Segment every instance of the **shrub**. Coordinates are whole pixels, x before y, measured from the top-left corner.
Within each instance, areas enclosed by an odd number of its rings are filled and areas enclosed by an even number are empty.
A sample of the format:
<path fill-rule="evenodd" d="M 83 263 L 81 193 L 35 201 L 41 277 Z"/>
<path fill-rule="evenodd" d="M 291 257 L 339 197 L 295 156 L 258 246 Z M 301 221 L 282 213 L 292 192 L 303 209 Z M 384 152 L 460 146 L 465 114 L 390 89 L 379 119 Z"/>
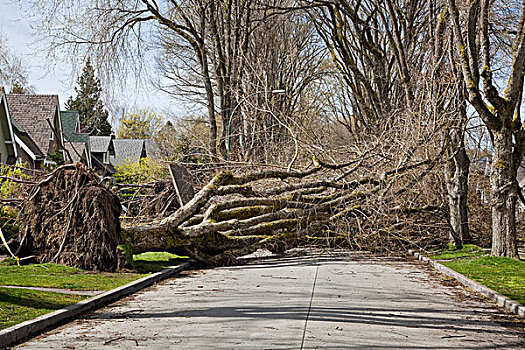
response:
<path fill-rule="evenodd" d="M 161 163 L 146 157 L 137 162 L 127 161 L 115 167 L 117 171 L 114 175 L 116 182 L 126 184 L 138 184 L 150 182 L 154 180 L 162 179 L 168 177 L 168 172 L 165 166 Z"/>
<path fill-rule="evenodd" d="M 17 220 L 18 218 L 18 212 L 15 208 L 4 206 L 6 207 L 0 207 L 0 226 L 2 230 L 4 236 L 7 241 L 13 238 L 17 237 L 20 230 L 20 226 Z"/>
<path fill-rule="evenodd" d="M 18 196 L 22 194 L 23 185 L 8 179 L 4 179 L 1 183 L 0 190 L 0 196 L 2 199 L 6 199 Z M 3 176 L 13 178 L 23 179 L 27 177 L 20 168 L 15 168 L 7 166 L 0 166 L 0 175 Z"/>

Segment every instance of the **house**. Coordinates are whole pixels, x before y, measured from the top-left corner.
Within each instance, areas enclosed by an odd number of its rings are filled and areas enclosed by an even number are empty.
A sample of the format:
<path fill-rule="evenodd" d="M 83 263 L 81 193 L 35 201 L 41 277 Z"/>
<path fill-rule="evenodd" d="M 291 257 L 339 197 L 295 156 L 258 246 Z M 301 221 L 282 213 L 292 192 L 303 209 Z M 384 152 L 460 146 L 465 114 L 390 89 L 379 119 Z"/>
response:
<path fill-rule="evenodd" d="M 17 148 L 15 143 L 15 139 L 11 120 L 7 104 L 7 100 L 4 91 L 3 87 L 0 87 L 0 163 L 10 165 L 16 163 L 18 156 Z"/>
<path fill-rule="evenodd" d="M 116 167 L 127 162 L 137 162 L 141 159 L 147 156 L 146 144 L 146 140 L 134 139 L 115 139 L 113 135 L 109 136 L 89 136 L 89 144 L 91 155 L 91 161 L 94 168 L 105 176 L 112 176 L 116 171 Z"/>
<path fill-rule="evenodd" d="M 147 156 L 148 157 L 157 160 L 167 160 L 168 156 L 163 152 L 162 151 L 157 141 L 153 139 L 146 139 L 145 142 L 145 149 Z"/>
<path fill-rule="evenodd" d="M 77 111 L 60 111 L 60 116 L 63 135 L 63 140 L 66 152 L 67 153 L 66 158 L 71 157 L 71 161 L 76 162 L 81 162 L 87 165 L 88 169 L 92 167 L 91 153 L 90 149 L 89 138 L 90 140 L 89 134 L 80 132 L 81 128 L 79 114 Z"/>
<path fill-rule="evenodd" d="M 115 156 L 115 151 L 113 142 L 114 138 L 114 134 L 110 136 L 89 136 L 89 144 L 91 156 L 91 162 L 93 167 L 104 176 L 109 176 L 115 173 L 115 170 L 113 166 L 110 162 L 110 157 Z"/>
<path fill-rule="evenodd" d="M 46 158 L 46 154 L 43 153 L 38 146 L 24 129 L 19 125 L 12 118 L 12 122 L 16 146 L 18 153 L 18 162 L 22 163 L 30 168 L 35 169 L 40 169 L 44 165 Z"/>
<path fill-rule="evenodd" d="M 12 122 L 15 139 L 17 141 L 19 158 L 33 168 L 38 168 L 44 165 L 51 164 L 54 162 L 50 159 L 50 155 L 58 152 L 63 156 L 64 143 L 61 136 L 62 132 L 59 107 L 58 95 L 37 95 L 7 94 L 6 97 L 8 109 Z"/>
<path fill-rule="evenodd" d="M 123 164 L 127 162 L 132 163 L 137 162 L 141 159 L 147 157 L 146 144 L 146 140 L 136 139 L 113 139 L 114 151 L 114 155 L 110 157 L 110 161 L 113 166 L 116 167 Z"/>
<path fill-rule="evenodd" d="M 486 176 L 490 176 L 490 169 L 492 161 L 492 155 L 490 154 L 479 158 L 475 159 L 471 162 L 472 168 L 478 171 Z"/>
<path fill-rule="evenodd" d="M 473 170 L 477 171 L 484 176 L 488 178 L 490 175 L 493 156 L 491 154 L 475 159 L 471 162 L 471 166 Z M 522 192 L 525 192 L 525 157 L 521 163 L 518 167 L 517 172 L 517 179 L 518 185 Z M 485 204 L 490 203 L 490 193 L 486 192 L 485 188 L 479 187 L 478 183 L 474 183 L 474 190 L 479 194 L 481 202 Z M 518 201 L 518 210 L 521 212 L 525 211 L 525 203 L 521 203 L 521 201 Z"/>

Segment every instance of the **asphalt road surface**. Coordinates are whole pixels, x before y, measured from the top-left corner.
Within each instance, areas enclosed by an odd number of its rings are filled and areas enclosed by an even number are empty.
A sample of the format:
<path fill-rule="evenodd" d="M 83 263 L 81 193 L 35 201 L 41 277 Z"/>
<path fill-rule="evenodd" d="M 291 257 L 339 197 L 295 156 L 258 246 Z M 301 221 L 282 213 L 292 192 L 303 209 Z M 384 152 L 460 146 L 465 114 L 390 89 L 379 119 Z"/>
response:
<path fill-rule="evenodd" d="M 168 280 L 16 347 L 23 349 L 308 349 L 525 349 L 524 327 L 511 316 L 505 316 L 489 302 L 469 293 L 421 264 L 400 259 L 382 258 L 357 253 L 313 254 L 307 257 L 293 257 L 255 261 L 248 265 L 186 272 L 183 276 Z"/>

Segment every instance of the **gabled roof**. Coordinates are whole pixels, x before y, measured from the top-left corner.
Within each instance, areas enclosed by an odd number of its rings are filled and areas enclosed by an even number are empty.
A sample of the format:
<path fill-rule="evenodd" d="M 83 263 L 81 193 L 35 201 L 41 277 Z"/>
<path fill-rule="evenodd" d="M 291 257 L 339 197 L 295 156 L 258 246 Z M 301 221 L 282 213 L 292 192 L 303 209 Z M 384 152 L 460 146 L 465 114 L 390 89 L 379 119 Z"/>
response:
<path fill-rule="evenodd" d="M 86 144 L 82 142 L 68 142 L 64 145 L 66 150 L 67 150 L 71 157 L 73 162 L 79 162 L 82 160 L 82 156 L 86 157 Z M 66 158 L 67 160 L 67 155 Z"/>
<path fill-rule="evenodd" d="M 137 162 L 143 157 L 147 156 L 145 145 L 145 140 L 135 139 L 114 139 L 113 143 L 115 151 L 115 156 L 110 157 L 110 162 L 113 166 L 117 166 L 125 162 Z"/>
<path fill-rule="evenodd" d="M 10 114 L 8 109 L 7 100 L 4 92 L 4 88 L 0 85 L 0 107 L 2 107 L 2 110 L 0 110 L 0 115 L 3 118 L 0 120 L 1 130 L 1 137 L 5 143 L 5 147 L 7 150 L 7 154 L 0 157 L 3 162 L 10 164 L 16 162 L 18 155 L 17 148 L 15 144 L 15 138 Z M 7 157 L 4 161 L 3 157 Z"/>
<path fill-rule="evenodd" d="M 57 95 L 35 95 L 13 94 L 7 94 L 8 106 L 11 118 L 27 133 L 38 147 L 43 154 L 47 153 L 49 146 L 50 138 L 53 132 L 47 120 L 53 125 L 55 115 L 58 111 L 59 101 Z"/>
<path fill-rule="evenodd" d="M 13 130 L 15 134 L 15 138 L 22 149 L 36 160 L 37 159 L 44 159 L 45 155 L 38 146 L 23 128 L 19 125 L 17 123 L 13 118 L 11 121 L 12 122 Z"/>
<path fill-rule="evenodd" d="M 60 118 L 62 126 L 62 130 L 68 139 L 70 139 L 70 135 L 74 133 L 78 133 L 80 132 L 79 125 L 79 113 L 76 111 L 60 111 Z"/>
<path fill-rule="evenodd" d="M 113 166 L 114 165 L 109 164 L 105 164 L 100 161 L 95 157 L 92 157 L 91 159 L 94 167 L 102 171 L 102 176 L 111 176 L 116 173 L 116 171 Z"/>
<path fill-rule="evenodd" d="M 153 159 L 161 159 L 166 158 L 162 153 L 162 152 L 157 142 L 153 139 L 146 139 L 145 142 L 145 148 L 147 156 Z"/>
<path fill-rule="evenodd" d="M 104 153 L 108 151 L 109 150 L 112 138 L 111 136 L 90 136 L 89 139 L 92 154 L 93 153 Z"/>
<path fill-rule="evenodd" d="M 70 133 L 68 140 L 72 142 L 82 142 L 88 145 L 90 137 L 90 135 L 86 133 L 72 133 L 71 135 Z"/>
<path fill-rule="evenodd" d="M 88 145 L 90 136 L 89 134 L 80 132 L 79 115 L 77 111 L 60 111 L 60 116 L 62 127 L 62 131 L 65 137 L 66 141 L 71 142 L 82 142 Z"/>

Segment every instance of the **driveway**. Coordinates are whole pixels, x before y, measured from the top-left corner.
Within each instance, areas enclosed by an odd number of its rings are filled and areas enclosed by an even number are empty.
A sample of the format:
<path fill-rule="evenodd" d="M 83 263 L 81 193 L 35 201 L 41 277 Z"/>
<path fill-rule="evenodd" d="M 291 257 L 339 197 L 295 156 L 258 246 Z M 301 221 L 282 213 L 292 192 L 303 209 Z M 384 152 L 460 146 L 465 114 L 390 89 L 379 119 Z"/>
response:
<path fill-rule="evenodd" d="M 306 257 L 293 257 L 255 261 L 248 265 L 187 272 L 181 277 L 168 280 L 21 345 L 19 349 L 251 349 L 525 349 L 523 324 L 510 328 L 503 326 L 502 321 L 516 320 L 509 316 L 504 316 L 491 304 L 469 293 L 422 265 L 401 259 L 375 257 L 367 254 L 341 253 L 312 253 Z"/>

